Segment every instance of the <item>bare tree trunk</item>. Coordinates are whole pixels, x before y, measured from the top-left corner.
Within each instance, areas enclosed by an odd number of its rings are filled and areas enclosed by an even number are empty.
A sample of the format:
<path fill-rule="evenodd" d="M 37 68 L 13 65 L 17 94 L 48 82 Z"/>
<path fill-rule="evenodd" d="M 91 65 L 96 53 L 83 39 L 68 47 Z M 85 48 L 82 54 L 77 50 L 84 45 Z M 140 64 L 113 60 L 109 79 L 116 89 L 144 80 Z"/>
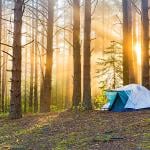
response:
<path fill-rule="evenodd" d="M 43 98 L 41 102 L 41 105 L 40 112 L 49 112 L 50 110 L 51 100 L 52 84 L 52 74 L 53 58 L 53 33 L 54 11 L 54 0 L 48 0 L 48 18 L 47 23 L 48 21 L 47 26 L 47 48 L 46 63 L 46 67 L 44 81 L 43 89 L 44 93 Z"/>
<path fill-rule="evenodd" d="M 34 72 L 34 45 L 35 45 L 33 42 L 31 47 L 30 54 L 30 61 L 31 65 L 30 70 L 31 68 L 30 75 L 30 88 L 29 103 L 29 111 L 32 112 L 33 110 L 33 100 L 34 96 L 33 98 L 34 95 L 33 90 L 34 84 L 33 86 L 34 74 L 33 76 Z M 34 26 L 34 20 L 32 20 L 32 25 L 33 27 L 31 28 L 32 30 L 32 39 L 34 39 Z M 33 0 L 32 5 L 34 8 L 34 2 Z M 34 15 L 31 16 L 34 17 Z"/>
<path fill-rule="evenodd" d="M 60 94 L 58 94 L 59 88 L 59 75 L 60 77 L 59 72 L 59 58 L 60 54 L 59 43 L 59 33 L 57 33 L 56 36 L 56 87 L 55 91 L 56 103 L 57 108 L 59 104 L 58 103 L 58 99 L 59 99 L 58 95 Z M 57 19 L 59 16 L 59 8 L 58 10 L 59 6 L 58 0 L 56 0 L 55 5 L 56 3 L 56 13 Z M 58 27 L 57 26 L 56 29 L 56 33 L 58 31 Z M 58 22 L 55 24 L 58 26 Z"/>
<path fill-rule="evenodd" d="M 81 101 L 81 55 L 80 38 L 80 0 L 73 0 L 73 64 L 74 68 L 73 77 L 73 100 L 72 98 L 73 103 L 73 107 L 75 107 L 79 106 L 79 105 Z"/>
<path fill-rule="evenodd" d="M 34 69 L 33 71 L 34 67 L 34 42 L 31 47 L 30 55 L 30 59 L 31 63 L 30 61 L 31 65 L 31 66 L 30 70 L 31 68 L 30 75 L 30 89 L 29 102 L 29 111 L 32 112 L 33 110 L 33 75 Z M 33 30 L 32 32 L 34 32 Z"/>
<path fill-rule="evenodd" d="M 28 52 L 27 54 L 27 50 L 26 48 L 25 55 L 25 70 L 24 75 L 25 73 L 25 79 L 24 83 L 25 81 L 24 92 L 24 113 L 28 112 L 27 111 L 27 58 Z"/>
<path fill-rule="evenodd" d="M 128 51 L 128 46 L 127 42 L 128 36 L 128 0 L 122 0 L 123 6 L 123 84 L 125 85 L 129 84 L 129 66 Z"/>
<path fill-rule="evenodd" d="M 8 96 L 9 98 L 8 93 L 8 87 L 7 82 L 8 84 L 7 72 L 5 70 L 6 74 L 5 73 L 6 77 L 4 78 L 6 78 L 5 89 L 5 113 L 8 112 Z M 8 61 L 6 64 L 6 69 L 7 67 L 7 65 Z"/>
<path fill-rule="evenodd" d="M 15 0 L 14 17 L 14 26 L 13 43 L 13 59 L 12 76 L 11 93 L 10 110 L 10 115 L 11 119 L 17 119 L 22 117 L 21 102 L 21 64 L 22 58 L 21 49 L 22 51 L 21 44 L 21 39 L 22 23 L 22 19 L 24 11 L 24 0 Z"/>
<path fill-rule="evenodd" d="M 129 0 L 123 0 L 123 84 L 126 85 L 130 83 L 131 83 L 135 82 L 135 78 L 133 68 L 133 60 L 132 43 L 132 10 L 131 1 Z"/>
<path fill-rule="evenodd" d="M 42 103 L 44 91 L 43 90 L 44 79 L 45 73 L 45 56 L 44 55 L 45 51 L 42 47 L 41 54 L 41 58 L 40 56 L 41 62 L 40 61 L 41 65 L 41 77 L 40 90 L 40 105 Z M 45 42 L 45 37 L 43 33 L 42 38 L 42 43 L 44 46 Z"/>
<path fill-rule="evenodd" d="M 34 113 L 37 113 L 38 111 L 38 18 L 36 18 L 36 24 L 35 22 L 36 26 L 35 24 L 36 29 L 35 38 L 35 76 L 34 91 Z M 36 16 L 38 16 L 38 0 L 36 2 Z"/>
<path fill-rule="evenodd" d="M 7 57 L 5 53 L 3 56 L 3 63 L 2 76 L 2 98 L 1 96 L 2 100 L 2 111 L 4 114 L 5 110 L 5 99 L 6 85 L 6 66 L 7 68 L 6 64 L 7 66 L 6 60 L 7 62 Z"/>
<path fill-rule="evenodd" d="M 66 85 L 66 92 L 65 90 L 66 94 L 64 95 L 66 95 L 65 100 L 65 108 L 70 108 L 70 100 L 71 86 L 70 87 L 71 83 L 71 60 L 72 62 L 71 56 L 72 52 L 71 54 L 72 50 L 72 46 L 69 46 L 69 51 L 67 59 L 68 59 L 67 62 L 67 70 L 68 68 L 67 73 L 66 80 L 67 78 Z M 72 41 L 72 37 L 70 36 L 73 36 L 69 33 L 68 37 L 69 35 L 69 41 Z"/>
<path fill-rule="evenodd" d="M 132 84 L 130 83 L 135 83 L 136 81 L 134 71 L 134 60 L 133 49 L 132 45 L 133 45 L 132 41 L 134 40 L 132 39 L 133 35 L 132 28 L 133 30 L 132 26 L 133 27 L 132 23 L 133 25 L 132 18 L 132 5 L 130 0 L 129 0 L 128 5 L 128 46 L 129 60 L 129 64 L 130 62 L 129 67 L 129 83 Z"/>
<path fill-rule="evenodd" d="M 133 21 L 133 28 L 132 26 L 133 34 L 133 46 L 132 44 L 133 48 L 133 58 L 134 66 L 133 64 L 134 68 L 135 82 L 136 83 L 138 83 L 138 65 L 137 60 L 138 62 L 137 58 L 136 49 L 137 39 L 137 35 L 136 31 L 137 21 L 136 8 L 134 7 L 132 7 L 133 17 L 132 21 L 133 19 L 132 23 Z"/>
<path fill-rule="evenodd" d="M 72 45 L 69 44 L 68 47 L 68 51 L 67 64 L 67 68 L 66 83 L 66 91 L 65 89 L 66 94 L 64 95 L 66 95 L 65 100 L 65 108 L 70 108 L 71 106 L 71 100 L 70 102 L 71 98 L 70 100 L 71 96 L 71 84 L 72 84 L 71 80 L 72 82 L 71 77 L 72 79 L 71 75 L 72 63 L 71 64 L 72 60 L 72 56 L 71 58 L 72 54 Z M 73 14 L 72 11 L 73 13 L 72 9 L 70 9 L 66 12 L 69 13 L 68 20 L 69 18 L 68 24 L 70 24 L 71 26 L 72 22 L 72 18 Z M 72 33 L 69 32 L 67 35 L 68 39 L 68 41 L 72 41 Z"/>
<path fill-rule="evenodd" d="M 148 0 L 142 0 L 142 85 L 149 89 L 150 87 L 150 74 L 149 70 L 150 72 L 149 67 L 149 12 L 148 14 L 149 9 L 148 4 Z"/>
<path fill-rule="evenodd" d="M 59 35 L 57 33 L 56 38 L 56 49 L 57 47 L 56 52 L 56 92 L 55 90 L 56 96 L 55 94 L 56 100 L 56 106 L 60 105 L 58 104 L 59 98 L 59 81 L 60 83 L 59 76 L 60 76 L 59 71 L 60 70 L 59 67 L 60 69 L 59 62 L 60 64 L 59 60 L 60 54 L 59 43 L 58 45 L 59 41 L 58 43 L 59 39 Z"/>
<path fill-rule="evenodd" d="M 86 0 L 85 3 L 85 12 L 84 29 L 84 62 L 83 66 L 84 64 L 83 71 L 83 106 L 85 109 L 86 110 L 90 110 L 92 109 L 91 90 L 91 0 Z"/>
<path fill-rule="evenodd" d="M 1 44 L 0 47 L 0 111 L 2 111 L 2 92 L 1 94 L 2 90 L 2 83 L 1 85 L 2 81 L 1 82 L 2 78 L 1 75 L 2 77 L 1 73 L 2 75 L 1 70 L 2 70 L 1 65 L 1 58 L 2 60 L 1 53 Z M 0 43 L 2 40 L 2 18 L 1 20 L 2 16 L 2 0 L 0 0 Z"/>

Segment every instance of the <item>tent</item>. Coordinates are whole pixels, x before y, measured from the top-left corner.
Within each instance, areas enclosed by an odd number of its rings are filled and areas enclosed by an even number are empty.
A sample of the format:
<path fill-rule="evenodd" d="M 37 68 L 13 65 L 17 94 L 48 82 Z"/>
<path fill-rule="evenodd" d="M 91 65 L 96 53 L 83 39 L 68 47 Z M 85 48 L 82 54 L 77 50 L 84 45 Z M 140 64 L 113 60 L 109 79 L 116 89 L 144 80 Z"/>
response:
<path fill-rule="evenodd" d="M 146 109 L 150 108 L 150 91 L 144 87 L 140 85 L 135 84 L 131 84 L 131 85 L 124 86 L 124 87 L 109 91 L 106 92 L 106 96 L 107 96 L 108 103 L 103 106 L 102 110 L 107 110 L 111 111 L 116 112 L 133 111 L 142 109 Z"/>

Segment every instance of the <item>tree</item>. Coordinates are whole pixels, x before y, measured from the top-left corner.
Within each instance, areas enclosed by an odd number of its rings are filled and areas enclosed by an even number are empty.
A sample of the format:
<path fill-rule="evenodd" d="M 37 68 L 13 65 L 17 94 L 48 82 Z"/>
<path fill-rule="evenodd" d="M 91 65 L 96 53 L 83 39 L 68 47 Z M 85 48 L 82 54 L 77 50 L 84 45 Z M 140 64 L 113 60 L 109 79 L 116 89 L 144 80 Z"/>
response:
<path fill-rule="evenodd" d="M 142 0 L 142 85 L 149 89 L 150 87 L 150 80 L 149 65 L 149 11 L 148 0 Z"/>
<path fill-rule="evenodd" d="M 125 0 L 121 1 L 123 2 L 123 84 L 126 85 L 130 83 L 135 82 L 134 76 L 133 61 L 132 44 L 132 10 L 131 1 L 129 0 Z"/>
<path fill-rule="evenodd" d="M 47 43 L 46 60 L 46 68 L 45 73 L 43 86 L 43 90 L 44 94 L 43 95 L 43 99 L 41 100 L 40 111 L 43 112 L 49 112 L 50 110 L 51 100 L 52 84 L 52 74 L 53 58 L 53 32 L 54 16 L 54 0 L 48 0 L 48 12 L 47 29 Z"/>
<path fill-rule="evenodd" d="M 133 21 L 132 20 L 133 24 L 133 28 L 132 26 L 133 33 L 132 31 L 133 35 L 133 52 L 134 66 L 134 74 L 136 75 L 135 78 L 135 83 L 138 83 L 139 76 L 138 73 L 138 62 L 136 50 L 137 40 L 138 42 L 137 27 L 136 29 L 137 23 L 137 18 L 136 9 L 133 5 L 132 10 L 133 15 L 132 19 Z"/>
<path fill-rule="evenodd" d="M 123 74 L 122 59 L 122 45 L 119 43 L 115 41 L 111 41 L 111 45 L 105 50 L 104 51 L 104 55 L 101 59 L 100 57 L 97 63 L 99 67 L 98 66 L 97 72 L 97 76 L 100 82 L 100 87 L 106 86 L 106 88 L 115 89 L 121 86 L 122 84 Z"/>
<path fill-rule="evenodd" d="M 2 111 L 4 114 L 5 110 L 5 98 L 6 88 L 7 80 L 6 82 L 7 78 L 7 77 L 6 73 L 7 75 L 6 69 L 7 71 L 7 54 L 3 54 L 3 65 L 4 63 L 2 70 L 2 98 L 1 96 L 2 104 Z"/>
<path fill-rule="evenodd" d="M 83 66 L 84 64 L 83 71 L 83 105 L 86 110 L 90 110 L 92 109 L 91 90 L 91 0 L 85 0 L 85 12 L 84 29 L 84 62 Z"/>
<path fill-rule="evenodd" d="M 73 69 L 74 67 L 73 74 L 73 96 L 72 100 L 73 104 L 72 104 L 75 108 L 80 105 L 81 99 L 81 56 L 80 39 L 80 0 L 73 0 Z"/>
<path fill-rule="evenodd" d="M 55 104 L 56 102 L 56 106 L 58 106 L 58 102 L 59 96 L 58 98 L 59 84 L 59 75 L 60 77 L 59 70 L 60 72 L 59 67 L 59 62 L 60 64 L 59 60 L 60 62 L 59 58 L 60 52 L 59 44 L 59 40 L 60 36 L 59 33 L 57 33 L 55 39 L 56 37 L 55 41 L 56 39 L 56 51 L 55 49 L 56 53 L 56 91 L 55 92 L 56 96 L 55 94 L 56 99 L 55 97 L 56 101 Z M 56 0 L 55 4 L 56 6 L 56 16 L 58 19 L 59 15 L 59 8 L 58 10 L 59 6 L 58 0 Z M 56 26 L 58 26 L 58 20 L 56 23 Z M 56 31 L 58 31 L 58 27 L 56 27 Z"/>
<path fill-rule="evenodd" d="M 25 50 L 25 70 L 24 75 L 25 73 L 25 78 L 24 85 L 25 83 L 24 88 L 24 113 L 28 112 L 27 111 L 27 57 L 28 53 L 26 48 Z"/>
<path fill-rule="evenodd" d="M 40 59 L 40 61 L 41 65 L 40 63 L 41 68 L 40 66 L 41 70 L 41 76 L 40 89 L 40 105 L 42 103 L 44 91 L 43 90 L 43 85 L 45 73 L 45 54 L 44 56 L 45 51 L 43 47 L 42 47 Z M 42 43 L 45 43 L 45 38 L 44 33 L 41 37 L 42 39 L 41 38 Z"/>
<path fill-rule="evenodd" d="M 1 71 L 2 70 L 1 65 L 1 44 L 0 46 L 0 112 L 2 108 L 1 109 L 2 105 L 2 101 L 1 97 L 2 97 L 1 89 L 1 85 L 2 81 L 1 80 L 2 80 L 2 76 Z M 2 16 L 2 0 L 0 0 L 0 44 L 2 40 L 2 18 L 1 20 Z"/>
<path fill-rule="evenodd" d="M 34 88 L 33 82 L 34 80 L 34 55 L 35 47 L 35 43 L 33 42 L 31 47 L 30 54 L 30 66 L 31 64 L 30 71 L 30 88 L 29 103 L 29 111 L 32 112 L 33 110 L 33 100 L 34 96 L 33 98 L 34 94 L 34 90 L 33 92 Z M 31 28 L 32 32 L 32 38 L 33 40 L 35 35 L 34 28 L 34 23 L 35 25 L 33 18 L 32 20 L 32 24 Z M 32 1 L 32 7 L 34 7 L 34 1 Z M 34 17 L 34 14 L 32 14 L 32 17 Z"/>
<path fill-rule="evenodd" d="M 36 0 L 36 21 L 35 25 L 36 29 L 35 36 L 35 76 L 34 91 L 34 112 L 37 113 L 38 111 L 38 0 Z"/>
<path fill-rule="evenodd" d="M 13 57 L 12 74 L 11 92 L 10 109 L 10 115 L 11 119 L 17 119 L 22 117 L 21 102 L 21 68 L 22 56 L 21 52 L 22 48 L 21 43 L 21 39 L 22 23 L 22 19 L 24 11 L 24 0 L 15 0 L 14 17 L 14 25 L 13 42 Z"/>

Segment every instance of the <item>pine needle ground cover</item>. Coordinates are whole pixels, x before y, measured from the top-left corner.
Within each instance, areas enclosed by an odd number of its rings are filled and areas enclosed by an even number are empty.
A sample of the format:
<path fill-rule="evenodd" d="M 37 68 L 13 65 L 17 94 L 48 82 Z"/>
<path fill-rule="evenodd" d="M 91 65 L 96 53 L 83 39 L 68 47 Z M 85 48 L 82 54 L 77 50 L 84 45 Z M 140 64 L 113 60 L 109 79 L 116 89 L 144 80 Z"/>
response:
<path fill-rule="evenodd" d="M 0 117 L 0 149 L 5 150 L 9 149 L 30 150 L 118 150 L 136 150 L 134 149 L 149 150 L 150 148 L 150 112 L 148 111 L 122 113 L 99 112 L 98 111 L 74 113 L 69 111 L 61 113 L 57 113 L 39 114 L 33 116 L 27 115 L 22 119 L 15 121 L 10 120 L 6 117 Z"/>

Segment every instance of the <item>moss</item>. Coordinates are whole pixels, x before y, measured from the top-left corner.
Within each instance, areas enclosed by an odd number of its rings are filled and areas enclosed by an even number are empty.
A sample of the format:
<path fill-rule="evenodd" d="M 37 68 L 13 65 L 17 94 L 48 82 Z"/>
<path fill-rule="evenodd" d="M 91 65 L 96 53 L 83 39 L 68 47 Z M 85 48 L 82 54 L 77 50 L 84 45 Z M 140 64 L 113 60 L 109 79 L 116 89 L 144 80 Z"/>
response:
<path fill-rule="evenodd" d="M 142 141 L 142 145 L 143 149 L 148 150 L 150 149 L 150 133 L 145 133 L 143 139 L 145 140 Z"/>

